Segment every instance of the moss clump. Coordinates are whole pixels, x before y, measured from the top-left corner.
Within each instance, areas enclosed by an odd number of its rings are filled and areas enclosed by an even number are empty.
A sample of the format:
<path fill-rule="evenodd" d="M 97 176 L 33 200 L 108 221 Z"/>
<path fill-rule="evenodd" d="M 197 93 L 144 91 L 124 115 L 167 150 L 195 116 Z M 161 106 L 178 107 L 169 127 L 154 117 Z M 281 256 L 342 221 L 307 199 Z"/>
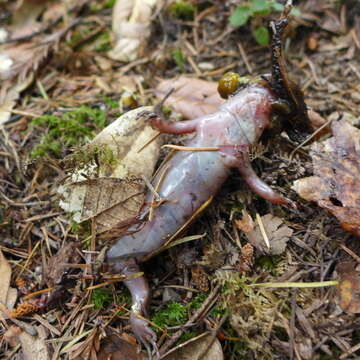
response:
<path fill-rule="evenodd" d="M 188 316 L 187 315 L 187 308 L 183 305 L 176 302 L 169 302 L 164 309 L 158 312 L 153 316 L 152 321 L 160 327 L 168 327 L 175 326 L 183 324 L 187 321 Z"/>
<path fill-rule="evenodd" d="M 78 223 L 74 221 L 71 221 L 70 224 L 71 232 L 75 235 L 81 236 L 83 238 L 87 238 L 91 236 L 91 222 L 92 221 L 88 220 L 81 223 Z"/>
<path fill-rule="evenodd" d="M 102 100 L 109 108 L 114 109 L 118 109 L 119 107 L 119 102 L 116 100 L 110 97 L 106 96 L 105 96 L 101 98 L 103 99 Z"/>
<path fill-rule="evenodd" d="M 172 17 L 181 19 L 186 20 L 193 20 L 196 9 L 194 5 L 188 1 L 186 1 L 178 0 L 170 5 L 168 9 L 169 13 Z"/>
<path fill-rule="evenodd" d="M 92 302 L 94 305 L 94 309 L 99 310 L 97 309 L 102 309 L 108 306 L 111 302 L 112 301 L 111 290 L 106 288 L 97 288 L 99 289 L 95 289 L 92 293 Z"/>
<path fill-rule="evenodd" d="M 179 69 L 183 72 L 185 69 L 185 58 L 181 50 L 182 49 L 176 49 L 172 51 L 171 54 L 174 60 L 174 61 Z"/>
<path fill-rule="evenodd" d="M 60 158 L 68 147 L 81 145 L 84 142 L 93 138 L 97 132 L 104 128 L 107 124 L 105 112 L 102 110 L 83 105 L 72 111 L 66 112 L 60 116 L 56 115 L 45 115 L 31 121 L 31 125 L 41 127 L 44 133 L 41 138 L 40 143 L 35 146 L 31 153 L 31 158 L 37 158 L 47 156 L 53 156 L 57 158 Z"/>
<path fill-rule="evenodd" d="M 96 38 L 95 52 L 96 51 L 101 52 L 105 52 L 110 50 L 112 48 L 110 32 L 108 31 L 102 31 Z"/>
<path fill-rule="evenodd" d="M 103 173 L 111 173 L 114 168 L 118 163 L 118 160 L 114 153 L 108 146 L 104 145 L 89 144 L 89 145 L 80 148 L 75 151 L 64 159 L 65 166 L 68 170 L 73 169 L 82 169 L 84 172 L 88 167 L 92 168 L 91 167 L 96 164 L 97 170 Z"/>

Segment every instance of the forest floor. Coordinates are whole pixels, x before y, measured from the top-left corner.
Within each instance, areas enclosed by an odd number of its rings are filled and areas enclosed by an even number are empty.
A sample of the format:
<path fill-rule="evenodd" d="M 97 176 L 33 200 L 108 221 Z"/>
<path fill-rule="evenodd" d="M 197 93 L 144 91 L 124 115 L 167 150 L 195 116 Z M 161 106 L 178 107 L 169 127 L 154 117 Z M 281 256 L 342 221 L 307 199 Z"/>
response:
<path fill-rule="evenodd" d="M 105 276 L 104 255 L 112 240 L 96 235 L 91 219 L 78 225 L 59 205 L 58 189 L 68 174 L 64 158 L 75 152 L 126 111 L 127 101 L 123 91 L 130 92 L 139 105 L 157 105 L 162 98 L 154 95 L 158 83 L 182 75 L 215 83 L 227 71 L 254 76 L 271 72 L 271 58 L 264 29 L 280 15 L 265 1 L 248 1 L 267 7 L 262 13 L 250 14 L 244 26 L 231 26 L 228 21 L 241 1 L 202 1 L 180 2 L 175 6 L 159 1 L 152 10 L 148 36 L 136 58 L 129 61 L 120 61 L 109 55 L 116 42 L 112 27 L 114 1 L 25 1 L 0 4 L 0 72 L 0 265 L 0 358 L 9 359 L 106 359 L 140 359 L 146 355 L 135 352 L 138 346 L 129 326 L 130 297 L 126 288 Z M 263 181 L 298 204 L 296 209 L 271 204 L 250 192 L 237 173 L 233 173 L 201 217 L 187 229 L 185 242 L 162 252 L 141 265 L 153 293 L 148 314 L 161 352 L 176 349 L 165 359 L 360 359 L 359 284 L 357 266 L 360 261 L 359 222 L 348 225 L 348 218 L 333 215 L 318 203 L 304 200 L 292 188 L 294 181 L 313 175 L 316 171 L 309 143 L 293 154 L 296 145 L 285 136 L 263 139 L 254 156 L 253 167 Z M 344 120 L 360 127 L 360 5 L 358 1 L 305 0 L 294 3 L 298 10 L 291 22 L 284 49 L 289 75 L 303 89 L 307 105 L 324 124 Z M 249 236 L 239 229 L 247 214 L 268 226 L 270 240 L 282 242 L 274 253 L 257 242 L 255 230 Z M 360 176 L 360 138 L 354 132 L 355 168 Z M 354 187 L 339 189 L 357 199 L 356 175 L 351 174 Z M 204 333 L 210 334 L 209 354 L 203 357 Z M 45 307 L 42 302 L 51 287 L 54 294 L 50 305 Z M 341 199 L 331 197 L 332 208 L 346 208 Z M 167 136 L 166 142 L 181 144 L 185 137 Z M 340 172 L 341 165 L 328 158 L 335 174 Z M 359 201 L 355 199 L 354 218 L 359 219 Z M 318 143 L 335 135 L 325 130 Z M 187 341 L 186 352 L 178 346 Z"/>

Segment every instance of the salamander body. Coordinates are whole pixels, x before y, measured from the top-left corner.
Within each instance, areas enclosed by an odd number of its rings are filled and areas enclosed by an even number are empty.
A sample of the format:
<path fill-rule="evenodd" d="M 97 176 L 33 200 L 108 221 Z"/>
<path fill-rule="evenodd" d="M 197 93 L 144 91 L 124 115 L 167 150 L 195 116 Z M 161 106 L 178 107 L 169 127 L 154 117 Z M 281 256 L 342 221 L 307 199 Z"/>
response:
<path fill-rule="evenodd" d="M 149 291 L 147 282 L 144 276 L 130 278 L 140 271 L 138 264 L 166 243 L 172 235 L 191 219 L 195 211 L 215 194 L 229 175 L 231 168 L 237 168 L 247 185 L 260 196 L 274 203 L 286 205 L 294 205 L 291 201 L 276 193 L 256 175 L 250 164 L 249 153 L 251 146 L 257 143 L 264 130 L 272 125 L 272 114 L 275 110 L 279 116 L 283 116 L 283 125 L 289 136 L 299 139 L 310 126 L 301 90 L 288 79 L 281 53 L 281 45 L 280 36 L 287 23 L 287 15 L 290 10 L 287 7 L 283 18 L 272 24 L 272 74 L 255 78 L 240 79 L 239 85 L 230 84 L 229 89 L 237 88 L 217 112 L 197 119 L 181 122 L 167 122 L 155 114 L 148 114 L 148 118 L 152 126 L 161 132 L 175 134 L 194 133 L 194 137 L 186 144 L 185 151 L 177 151 L 158 173 L 151 185 L 157 191 L 148 191 L 145 204 L 139 216 L 140 223 L 130 226 L 126 235 L 118 239 L 107 253 L 107 260 L 113 271 L 127 276 L 129 280 L 124 281 L 132 296 L 132 304 L 130 320 L 134 332 L 138 339 L 147 349 L 150 355 L 150 343 L 157 352 L 156 337 L 146 321 L 146 310 L 149 299 Z M 227 97 L 226 86 L 219 92 Z M 234 77 L 226 77 L 226 83 Z M 293 118 L 296 126 L 292 126 Z"/>
<path fill-rule="evenodd" d="M 229 175 L 231 168 L 237 168 L 249 186 L 261 196 L 273 202 L 288 205 L 290 201 L 276 193 L 257 176 L 251 167 L 249 157 L 249 147 L 257 142 L 263 131 L 270 123 L 272 103 L 276 98 L 266 81 L 257 81 L 248 85 L 220 107 L 219 111 L 213 114 L 185 122 L 168 123 L 155 115 L 151 115 L 151 123 L 154 128 L 167 133 L 195 133 L 195 137 L 185 145 L 195 150 L 193 151 L 177 151 L 153 180 L 153 187 L 158 189 L 160 204 L 154 207 L 154 214 L 151 220 L 145 221 L 154 196 L 150 190 L 140 216 L 145 223 L 134 225 L 128 229 L 129 234 L 119 238 L 107 253 L 107 260 L 113 267 L 113 271 L 129 276 L 139 272 L 138 262 L 142 261 L 146 255 L 158 249 L 191 218 L 195 211 L 215 194 Z M 154 342 L 155 335 L 142 317 L 145 315 L 149 297 L 148 285 L 144 277 L 124 281 L 131 293 L 133 301 L 131 319 L 132 328 L 138 339 L 146 346 L 150 342 Z M 211 147 L 216 151 L 196 151 Z"/>
<path fill-rule="evenodd" d="M 161 184 L 158 192 L 160 199 L 165 201 L 154 210 L 154 216 L 152 220 L 147 222 L 139 231 L 121 238 L 117 242 L 108 252 L 108 259 L 127 257 L 134 257 L 141 261 L 141 257 L 157 249 L 189 219 L 196 210 L 212 196 L 216 193 L 229 174 L 230 168 L 240 166 L 239 159 L 234 156 L 233 151 L 226 153 L 228 145 L 232 151 L 235 144 L 239 151 L 248 151 L 248 147 L 257 141 L 263 130 L 269 123 L 273 96 L 268 88 L 257 85 L 253 85 L 244 89 L 221 106 L 219 112 L 191 121 L 191 130 L 194 125 L 195 138 L 189 141 L 185 146 L 194 148 L 219 147 L 220 151 L 178 151 L 164 167 L 165 175 L 160 171 L 158 176 L 152 181 L 155 188 L 162 176 Z M 149 192 L 146 203 L 151 203 L 153 194 Z M 148 208 L 144 207 L 143 214 L 147 213 Z"/>

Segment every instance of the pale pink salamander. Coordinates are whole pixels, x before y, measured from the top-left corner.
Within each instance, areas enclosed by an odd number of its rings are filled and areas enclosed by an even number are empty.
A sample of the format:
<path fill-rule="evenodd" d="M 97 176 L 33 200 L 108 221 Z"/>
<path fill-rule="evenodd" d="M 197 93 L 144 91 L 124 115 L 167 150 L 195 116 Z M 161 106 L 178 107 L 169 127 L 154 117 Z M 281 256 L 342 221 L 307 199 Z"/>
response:
<path fill-rule="evenodd" d="M 303 116 L 306 122 L 306 109 L 303 103 L 301 92 L 288 81 L 281 60 L 279 36 L 287 21 L 286 17 L 273 24 L 273 69 L 272 76 L 260 77 L 251 80 L 224 103 L 216 113 L 184 122 L 166 122 L 153 113 L 148 117 L 153 127 L 164 133 L 178 134 L 195 133 L 195 137 L 186 144 L 187 147 L 216 147 L 218 151 L 178 151 L 166 164 L 164 173 L 160 171 L 153 181 L 154 188 L 162 177 L 158 191 L 160 203 L 154 210 L 153 219 L 145 221 L 153 196 L 150 191 L 140 216 L 144 222 L 128 228 L 132 233 L 119 238 L 107 253 L 107 260 L 111 265 L 113 272 L 129 276 L 140 271 L 138 265 L 146 255 L 158 249 L 167 242 L 168 238 L 186 223 L 197 209 L 216 193 L 229 175 L 232 168 L 237 168 L 248 186 L 260 196 L 276 204 L 293 205 L 291 201 L 276 193 L 256 175 L 250 164 L 249 150 L 252 145 L 257 143 L 264 130 L 271 125 L 271 116 L 274 109 L 284 108 L 287 118 Z M 149 351 L 149 342 L 156 349 L 155 335 L 144 318 L 149 300 L 149 291 L 146 279 L 143 276 L 123 282 L 129 289 L 132 296 L 132 311 L 130 320 L 134 333 Z"/>

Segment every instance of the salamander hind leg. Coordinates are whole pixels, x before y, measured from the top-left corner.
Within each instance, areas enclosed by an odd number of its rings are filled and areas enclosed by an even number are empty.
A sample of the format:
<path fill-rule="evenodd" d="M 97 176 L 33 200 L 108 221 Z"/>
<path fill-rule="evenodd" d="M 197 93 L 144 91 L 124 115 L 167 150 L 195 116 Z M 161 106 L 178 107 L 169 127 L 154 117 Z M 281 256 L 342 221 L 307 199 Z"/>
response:
<path fill-rule="evenodd" d="M 123 281 L 125 285 L 129 290 L 132 298 L 132 302 L 130 318 L 130 322 L 133 332 L 138 340 L 146 349 L 150 360 L 152 357 L 152 350 L 154 350 L 156 354 L 156 358 L 159 358 L 158 348 L 156 342 L 156 335 L 153 330 L 149 326 L 145 318 L 150 295 L 148 284 L 144 276 L 140 276 L 133 279 Z M 108 258 L 108 261 L 112 268 L 112 273 L 119 273 L 128 277 L 134 276 L 135 274 L 140 272 L 139 266 L 134 258 L 122 259 Z"/>

